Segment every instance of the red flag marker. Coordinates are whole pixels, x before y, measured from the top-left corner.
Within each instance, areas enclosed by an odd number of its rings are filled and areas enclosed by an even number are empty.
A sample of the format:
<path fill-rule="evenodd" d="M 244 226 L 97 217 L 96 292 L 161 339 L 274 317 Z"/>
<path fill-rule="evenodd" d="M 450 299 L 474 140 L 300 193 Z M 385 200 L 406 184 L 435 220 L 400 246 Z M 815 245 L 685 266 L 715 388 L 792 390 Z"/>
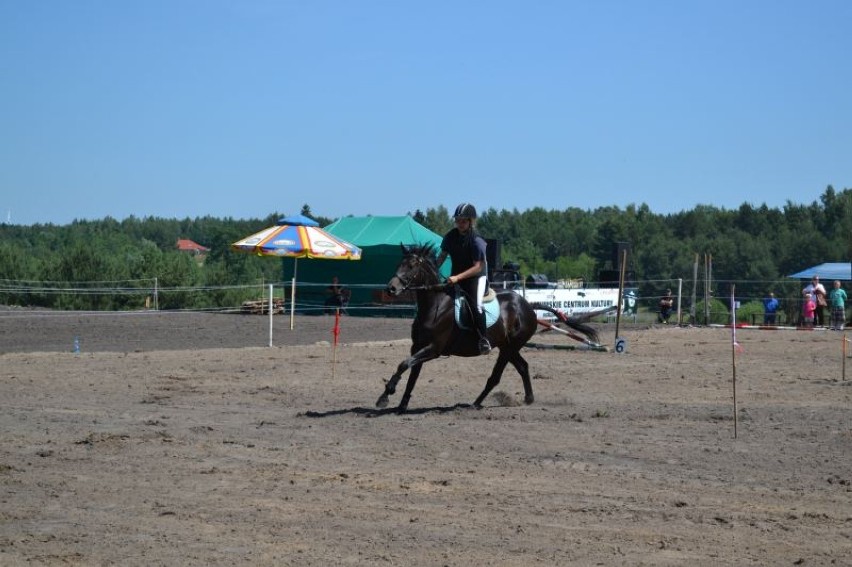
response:
<path fill-rule="evenodd" d="M 332 379 L 335 377 L 336 369 L 336 360 L 337 348 L 340 331 L 340 311 L 338 307 L 335 314 L 335 318 L 334 327 L 332 332 L 334 336 L 333 347 L 332 375 Z"/>
<path fill-rule="evenodd" d="M 334 346 L 337 346 L 340 332 L 340 328 L 339 324 L 340 320 L 340 312 L 338 308 L 336 311 L 333 331 L 334 339 L 334 343 L 333 341 Z"/>

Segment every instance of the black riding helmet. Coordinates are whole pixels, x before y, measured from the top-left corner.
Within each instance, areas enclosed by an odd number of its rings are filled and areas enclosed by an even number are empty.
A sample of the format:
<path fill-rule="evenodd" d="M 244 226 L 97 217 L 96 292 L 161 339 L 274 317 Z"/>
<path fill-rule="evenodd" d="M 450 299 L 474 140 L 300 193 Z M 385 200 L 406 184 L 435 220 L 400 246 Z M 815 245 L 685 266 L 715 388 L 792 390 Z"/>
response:
<path fill-rule="evenodd" d="M 457 207 L 453 216 L 455 219 L 462 218 L 466 218 L 473 219 L 477 218 L 477 213 L 475 208 L 472 204 L 468 203 L 462 203 Z"/>

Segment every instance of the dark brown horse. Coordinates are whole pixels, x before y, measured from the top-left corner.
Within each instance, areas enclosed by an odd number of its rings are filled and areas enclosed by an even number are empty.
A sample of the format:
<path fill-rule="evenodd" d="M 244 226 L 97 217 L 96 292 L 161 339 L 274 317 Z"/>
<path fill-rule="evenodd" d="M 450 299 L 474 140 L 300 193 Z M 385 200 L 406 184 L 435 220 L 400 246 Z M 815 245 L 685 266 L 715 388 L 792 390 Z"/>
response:
<path fill-rule="evenodd" d="M 417 312 L 412 325 L 412 340 L 411 355 L 400 364 L 388 382 L 376 405 L 382 408 L 386 406 L 404 372 L 411 369 L 405 389 L 397 411 L 405 411 L 424 362 L 443 356 L 479 356 L 478 337 L 475 331 L 460 329 L 455 321 L 453 289 L 441 283 L 434 247 L 430 245 L 403 248 L 403 257 L 387 287 L 389 294 L 398 295 L 407 290 L 416 291 Z M 536 309 L 546 310 L 555 314 L 563 323 L 582 333 L 592 341 L 597 342 L 597 334 L 591 327 L 565 317 L 559 312 L 542 305 L 532 305 L 515 292 L 508 291 L 497 294 L 500 310 L 496 323 L 488 328 L 487 336 L 492 346 L 500 352 L 483 390 L 473 403 L 478 409 L 486 397 L 499 382 L 507 364 L 511 363 L 521 376 L 525 392 L 524 402 L 530 405 L 534 400 L 528 364 L 519 352 L 535 333 L 538 325 Z"/>

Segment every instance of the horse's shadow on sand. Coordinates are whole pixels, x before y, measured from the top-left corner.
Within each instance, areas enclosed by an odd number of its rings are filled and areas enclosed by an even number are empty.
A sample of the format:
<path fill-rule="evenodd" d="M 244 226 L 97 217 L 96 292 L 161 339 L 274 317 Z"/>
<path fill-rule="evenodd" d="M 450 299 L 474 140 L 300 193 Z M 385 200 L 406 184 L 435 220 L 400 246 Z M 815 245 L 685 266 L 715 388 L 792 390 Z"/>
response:
<path fill-rule="evenodd" d="M 396 407 L 392 408 L 380 408 L 356 407 L 345 409 L 331 410 L 322 412 L 310 411 L 298 414 L 300 417 L 321 418 L 348 415 L 355 415 L 370 418 L 391 415 L 423 415 L 433 413 L 441 414 L 446 413 L 453 412 L 460 409 L 470 409 L 476 407 L 472 404 L 461 403 L 451 406 L 441 406 L 407 409 L 401 412 Z"/>

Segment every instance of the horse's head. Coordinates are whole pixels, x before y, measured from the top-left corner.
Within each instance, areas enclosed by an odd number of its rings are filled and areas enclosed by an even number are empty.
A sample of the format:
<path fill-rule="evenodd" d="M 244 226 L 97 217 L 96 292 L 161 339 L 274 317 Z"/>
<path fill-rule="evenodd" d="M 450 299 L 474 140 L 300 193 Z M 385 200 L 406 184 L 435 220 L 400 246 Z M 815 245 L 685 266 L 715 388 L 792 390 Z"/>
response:
<path fill-rule="evenodd" d="M 439 280 L 438 268 L 436 262 L 434 245 L 430 244 L 409 247 L 401 243 L 403 257 L 397 267 L 395 274 L 387 284 L 386 291 L 390 294 L 396 296 L 409 289 L 437 284 Z"/>

